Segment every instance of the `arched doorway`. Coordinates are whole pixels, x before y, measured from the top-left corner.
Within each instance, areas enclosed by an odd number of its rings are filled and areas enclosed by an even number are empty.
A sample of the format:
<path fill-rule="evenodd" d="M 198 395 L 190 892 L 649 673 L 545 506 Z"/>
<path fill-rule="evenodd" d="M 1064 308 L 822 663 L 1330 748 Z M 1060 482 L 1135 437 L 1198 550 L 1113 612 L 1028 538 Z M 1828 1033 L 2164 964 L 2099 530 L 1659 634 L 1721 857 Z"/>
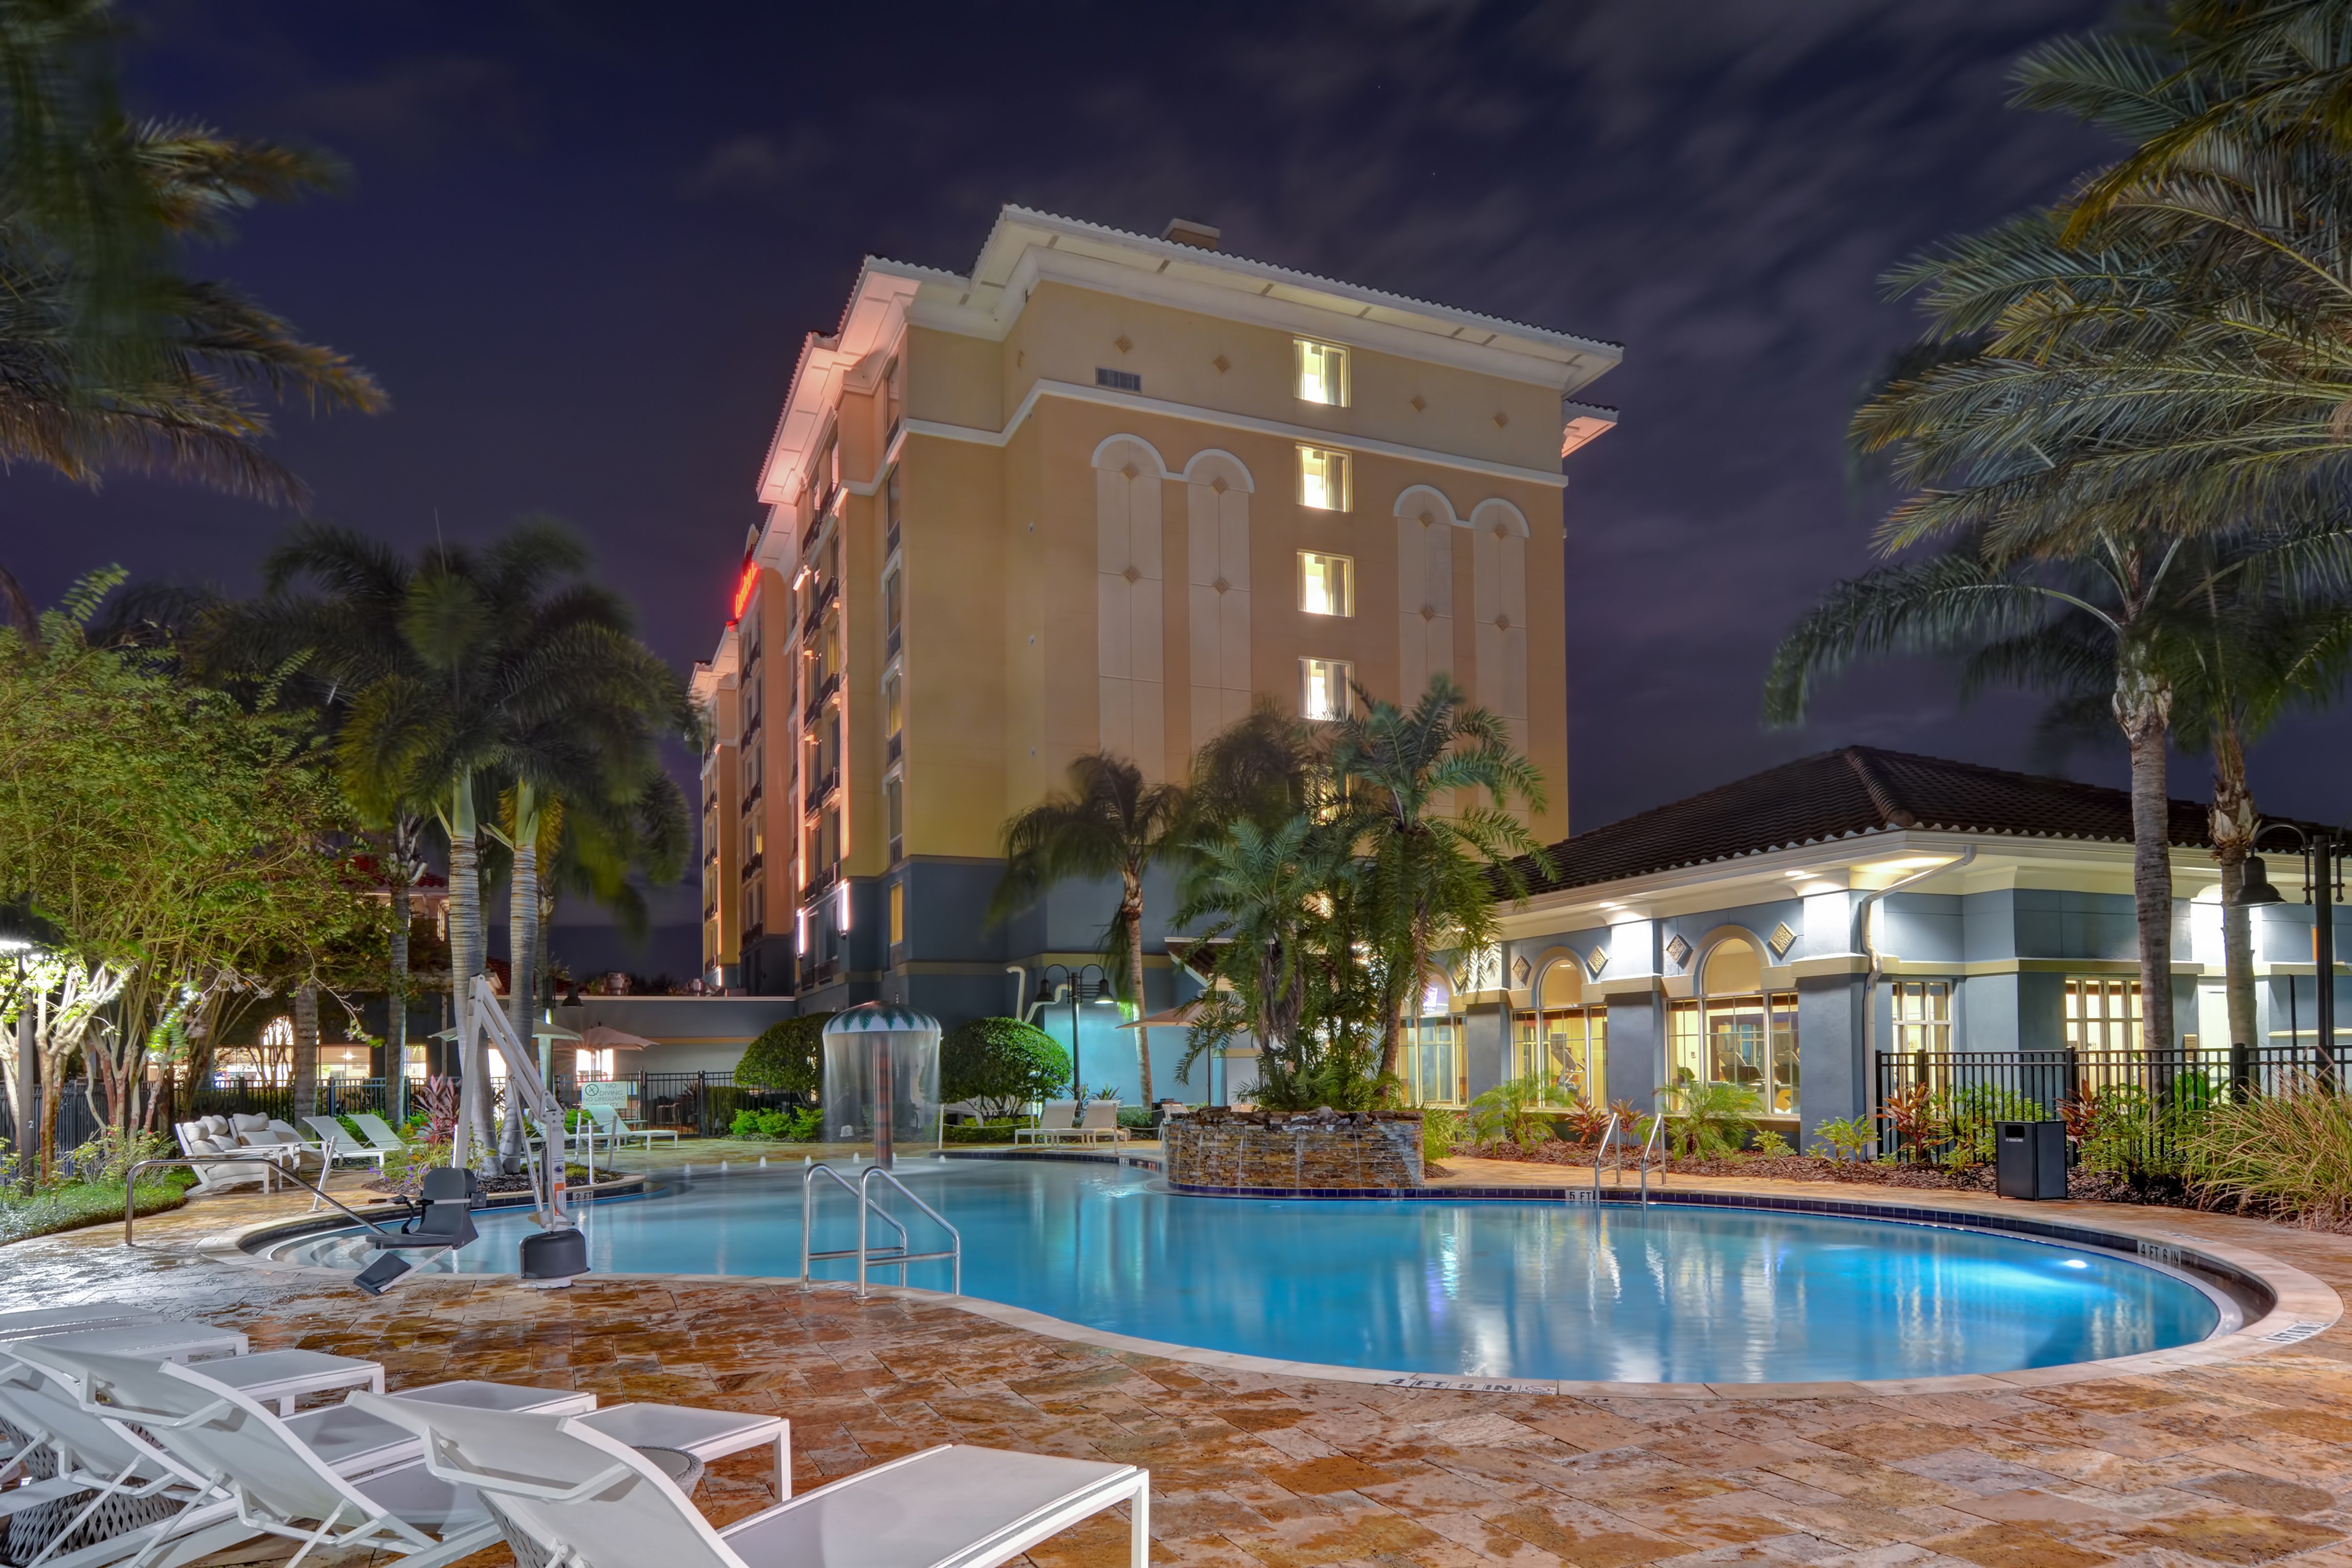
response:
<path fill-rule="evenodd" d="M 1741 935 L 1719 940 L 1708 952 L 1697 976 L 1697 998 L 1672 1004 L 1670 1017 L 1671 1071 L 1675 1083 L 1731 1083 L 1755 1093 L 1760 1114 L 1789 1117 L 1798 1113 L 1800 1082 L 1795 992 L 1764 990 L 1762 955 L 1753 942 Z"/>
<path fill-rule="evenodd" d="M 1584 977 L 1579 962 L 1571 956 L 1551 963 L 1538 977 L 1535 1009 L 1516 1015 L 1514 1078 L 1538 1078 L 1544 1085 L 1544 1103 L 1566 1106 L 1584 1102 L 1598 1105 L 1604 1102 L 1607 1009 L 1584 997 Z"/>

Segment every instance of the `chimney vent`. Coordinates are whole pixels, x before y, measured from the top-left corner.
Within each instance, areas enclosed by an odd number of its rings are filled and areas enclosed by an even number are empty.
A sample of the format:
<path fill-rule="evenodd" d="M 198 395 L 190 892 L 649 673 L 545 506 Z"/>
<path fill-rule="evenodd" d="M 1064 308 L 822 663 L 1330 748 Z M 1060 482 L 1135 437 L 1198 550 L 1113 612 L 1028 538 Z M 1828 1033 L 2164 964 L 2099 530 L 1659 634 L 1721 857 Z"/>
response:
<path fill-rule="evenodd" d="M 1163 240 L 1211 251 L 1217 250 L 1221 235 L 1221 229 L 1192 220 L 1178 218 L 1170 221 L 1161 236 Z"/>

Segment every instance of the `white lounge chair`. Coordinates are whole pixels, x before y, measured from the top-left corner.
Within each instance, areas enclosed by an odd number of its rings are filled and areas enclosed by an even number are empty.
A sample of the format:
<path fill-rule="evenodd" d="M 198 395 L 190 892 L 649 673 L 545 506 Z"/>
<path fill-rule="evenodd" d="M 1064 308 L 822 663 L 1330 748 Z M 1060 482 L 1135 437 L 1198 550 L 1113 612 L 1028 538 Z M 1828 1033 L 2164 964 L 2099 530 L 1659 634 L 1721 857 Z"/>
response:
<path fill-rule="evenodd" d="M 439 1568 L 496 1542 L 497 1526 L 478 1494 L 440 1479 L 416 1461 L 395 1464 L 348 1479 L 260 1403 L 190 1368 L 119 1356 L 51 1354 L 45 1364 L 79 1383 L 83 1408 L 100 1414 L 125 1437 L 133 1427 L 172 1458 L 181 1473 L 206 1478 L 213 1490 L 171 1521 L 146 1531 L 142 1548 L 162 1536 L 171 1538 L 170 1560 L 186 1562 L 200 1531 L 207 1552 L 259 1533 L 300 1542 L 298 1556 L 313 1550 L 372 1550 L 396 1553 L 409 1568 Z M 37 1341 L 25 1358 L 40 1361 Z M 383 1398 L 377 1405 L 398 1407 L 403 1402 Z M 58 1568 L 84 1568 L 67 1558 Z"/>
<path fill-rule="evenodd" d="M 1133 1466 L 953 1446 L 932 1448 L 865 1469 L 717 1531 L 649 1458 L 582 1419 L 405 1407 L 355 1393 L 350 1404 L 418 1431 L 435 1479 L 476 1490 L 499 1514 L 520 1560 L 541 1560 L 554 1568 L 997 1568 L 1071 1526 L 1125 1501 L 1130 1503 L 1130 1568 L 1148 1568 L 1149 1473 Z"/>
<path fill-rule="evenodd" d="M 1070 1140 L 1089 1145 L 1107 1140 L 1114 1144 L 1126 1141 L 1128 1134 L 1118 1121 L 1120 1105 L 1119 1101 L 1097 1099 L 1087 1103 L 1082 1116 L 1069 1135 Z"/>
<path fill-rule="evenodd" d="M 112 1475 L 125 1470 L 125 1458 L 143 1460 L 129 1473 L 148 1479 L 173 1473 L 186 1481 L 203 1479 L 135 1428 L 110 1424 L 121 1410 L 93 1402 L 85 1391 L 90 1365 L 84 1357 L 47 1342 L 0 1376 L 0 1422 L 58 1435 L 88 1466 Z M 34 1545 L 12 1538 L 12 1554 L 22 1558 L 54 1543 L 64 1547 L 43 1568 L 100 1568 L 138 1553 L 166 1568 L 216 1552 L 261 1532 L 236 1523 L 235 1498 L 207 1484 L 202 1496 L 193 1488 L 171 1493 L 176 1500 L 170 1510 L 119 1501 L 78 1529 L 79 1541 L 66 1540 L 59 1515 L 32 1517 Z M 283 1429 L 339 1476 L 354 1479 L 418 1460 L 422 1447 L 411 1430 L 339 1404 L 283 1418 Z M 594 1394 L 458 1380 L 397 1392 L 391 1399 L 554 1415 L 584 1415 L 596 1407 Z M 231 1364 L 215 1362 L 190 1369 L 187 1381 L 219 1389 Z M 238 1396 L 249 1399 L 258 1391 L 246 1387 Z M 282 1352 L 243 1359 L 251 1364 Z"/>
<path fill-rule="evenodd" d="M 656 1138 L 667 1138 L 674 1146 L 679 1143 L 679 1133 L 674 1129 L 634 1126 L 623 1117 L 617 1108 L 604 1105 L 583 1106 L 601 1135 L 613 1141 L 615 1146 L 627 1140 L 644 1138 L 649 1155 Z"/>
<path fill-rule="evenodd" d="M 182 1154 L 190 1157 L 192 1167 L 198 1178 L 194 1191 L 210 1195 L 256 1184 L 267 1189 L 273 1182 L 278 1168 L 272 1158 L 257 1155 L 248 1159 L 226 1160 L 218 1156 L 249 1154 L 226 1134 L 216 1137 L 207 1132 L 201 1123 L 181 1123 L 173 1127 Z"/>
<path fill-rule="evenodd" d="M 117 1302 L 104 1301 L 76 1305 L 25 1310 L 0 1314 L 0 1341 L 73 1332 L 98 1327 L 164 1321 L 163 1314 Z"/>
<path fill-rule="evenodd" d="M 1033 1143 L 1056 1143 L 1073 1133 L 1079 1104 L 1076 1100 L 1050 1100 L 1044 1103 L 1038 1124 L 1035 1127 L 1015 1129 L 1013 1138 L 1016 1145 L 1025 1141 Z"/>
<path fill-rule="evenodd" d="M 323 1156 L 330 1166 L 340 1160 L 372 1161 L 381 1172 L 387 1150 L 372 1147 L 356 1139 L 332 1116 L 312 1115 L 302 1119 L 316 1133 Z"/>
<path fill-rule="evenodd" d="M 406 1145 L 395 1131 L 379 1116 L 371 1113 L 358 1113 L 352 1117 L 369 1146 L 386 1155 L 406 1153 Z"/>

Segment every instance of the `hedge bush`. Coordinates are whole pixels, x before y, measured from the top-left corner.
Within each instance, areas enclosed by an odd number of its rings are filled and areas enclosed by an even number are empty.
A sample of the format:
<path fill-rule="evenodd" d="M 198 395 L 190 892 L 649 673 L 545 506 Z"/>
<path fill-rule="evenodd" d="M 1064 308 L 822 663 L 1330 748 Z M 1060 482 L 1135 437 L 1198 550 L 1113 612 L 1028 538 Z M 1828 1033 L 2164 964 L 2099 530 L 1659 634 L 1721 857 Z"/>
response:
<path fill-rule="evenodd" d="M 972 1019 L 948 1033 L 941 1049 L 941 1098 L 945 1102 L 972 1101 L 986 1118 L 1006 1117 L 1032 1101 L 1053 1098 L 1063 1091 L 1070 1080 L 1071 1065 L 1067 1052 L 1043 1031 L 1011 1017 Z"/>
<path fill-rule="evenodd" d="M 822 1082 L 822 1035 L 824 1025 L 834 1014 L 828 1012 L 787 1019 L 770 1026 L 748 1046 L 735 1071 L 736 1084 L 811 1095 L 820 1093 Z"/>

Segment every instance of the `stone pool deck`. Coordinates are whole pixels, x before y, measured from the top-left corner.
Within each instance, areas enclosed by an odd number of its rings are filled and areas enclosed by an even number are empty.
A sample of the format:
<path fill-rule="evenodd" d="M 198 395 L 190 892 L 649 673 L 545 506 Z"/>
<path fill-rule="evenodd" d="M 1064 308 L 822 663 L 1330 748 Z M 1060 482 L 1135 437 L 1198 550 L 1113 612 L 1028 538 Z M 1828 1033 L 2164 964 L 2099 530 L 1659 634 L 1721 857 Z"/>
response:
<path fill-rule="evenodd" d="M 2352 1568 L 2352 1322 L 2248 1360 L 1997 1392 L 1774 1399 L 1576 1397 L 1405 1389 L 1217 1368 L 1054 1339 L 925 1299 L 739 1282 L 607 1278 L 546 1293 L 493 1281 L 421 1278 L 374 1301 L 331 1281 L 203 1257 L 195 1241 L 303 1200 L 223 1197 L 141 1223 L 141 1251 L 121 1247 L 118 1227 L 0 1248 L 0 1310 L 110 1298 L 244 1327 L 260 1348 L 298 1345 L 383 1360 L 394 1384 L 466 1375 L 593 1389 L 609 1400 L 654 1399 L 772 1411 L 792 1418 L 795 1475 L 806 1486 L 939 1441 L 961 1441 L 1135 1462 L 1153 1470 L 1155 1563 L 1303 1568 L 1329 1564 L 1620 1568 L 1653 1562 L 1885 1568 L 2190 1568 L 2276 1563 Z M 2284 1258 L 2340 1291 L 2352 1288 L 2352 1240 L 2225 1217 L 2080 1204 L 2037 1204 L 2035 1215 L 2147 1226 Z M 722 1524 L 772 1500 L 754 1455 L 716 1465 L 700 1500 Z M 1097 1521 L 1032 1554 L 1045 1568 L 1120 1568 L 1125 1526 Z M 1971 1207 L 2000 1200 L 1905 1191 L 1890 1201 Z M 1705 1186 L 1824 1194 L 1816 1184 L 1706 1182 Z"/>

